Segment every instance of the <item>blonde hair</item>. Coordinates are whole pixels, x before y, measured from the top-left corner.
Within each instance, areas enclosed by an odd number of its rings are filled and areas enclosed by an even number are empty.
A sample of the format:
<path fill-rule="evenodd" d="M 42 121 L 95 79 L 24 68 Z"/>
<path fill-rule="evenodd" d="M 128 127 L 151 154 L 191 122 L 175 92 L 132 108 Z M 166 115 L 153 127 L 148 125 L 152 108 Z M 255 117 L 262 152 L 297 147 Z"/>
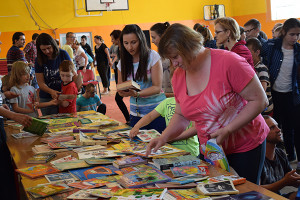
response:
<path fill-rule="evenodd" d="M 17 61 L 12 64 L 12 70 L 11 70 L 9 83 L 10 87 L 16 86 L 20 85 L 20 80 L 22 75 L 26 74 L 30 74 L 30 68 L 27 63 L 26 63 L 22 61 Z"/>
<path fill-rule="evenodd" d="M 229 30 L 230 32 L 230 38 L 236 40 L 238 40 L 240 37 L 240 31 L 239 26 L 235 19 L 228 17 L 221 17 L 223 18 L 219 18 L 215 21 L 215 25 L 218 24 L 224 28 L 225 30 Z"/>
<path fill-rule="evenodd" d="M 169 27 L 163 35 L 159 43 L 158 50 L 162 58 L 168 58 L 169 54 L 174 52 L 174 50 L 186 61 L 189 63 L 196 58 L 197 55 L 199 51 L 203 46 L 203 37 L 201 34 L 186 26 L 178 23 L 175 23 Z"/>

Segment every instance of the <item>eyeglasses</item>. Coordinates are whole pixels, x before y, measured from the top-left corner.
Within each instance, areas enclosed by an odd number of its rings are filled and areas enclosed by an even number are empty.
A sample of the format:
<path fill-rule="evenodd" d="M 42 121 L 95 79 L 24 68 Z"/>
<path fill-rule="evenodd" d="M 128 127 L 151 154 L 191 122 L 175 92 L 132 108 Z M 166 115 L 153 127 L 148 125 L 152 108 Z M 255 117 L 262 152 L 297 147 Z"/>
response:
<path fill-rule="evenodd" d="M 253 29 L 243 31 L 246 33 L 249 33 L 256 28 L 251 28 Z"/>
<path fill-rule="evenodd" d="M 215 35 L 217 35 L 222 32 L 225 32 L 225 30 L 221 30 L 223 31 L 215 31 Z"/>

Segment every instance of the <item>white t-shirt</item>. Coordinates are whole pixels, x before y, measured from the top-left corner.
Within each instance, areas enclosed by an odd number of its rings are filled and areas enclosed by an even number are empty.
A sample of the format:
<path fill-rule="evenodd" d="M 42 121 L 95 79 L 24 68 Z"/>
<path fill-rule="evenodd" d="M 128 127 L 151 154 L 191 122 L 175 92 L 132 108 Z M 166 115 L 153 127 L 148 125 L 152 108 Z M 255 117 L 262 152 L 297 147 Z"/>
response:
<path fill-rule="evenodd" d="M 79 48 L 75 51 L 74 56 L 75 56 L 75 60 L 77 67 L 81 67 L 85 66 L 85 58 L 80 55 L 83 53 L 85 53 L 82 47 L 80 45 Z"/>
<path fill-rule="evenodd" d="M 277 78 L 274 83 L 273 87 L 273 91 L 274 90 L 278 92 L 291 92 L 292 90 L 292 74 L 294 58 L 294 51 L 293 49 L 289 50 L 282 48 L 283 55 L 283 59 L 279 73 Z"/>

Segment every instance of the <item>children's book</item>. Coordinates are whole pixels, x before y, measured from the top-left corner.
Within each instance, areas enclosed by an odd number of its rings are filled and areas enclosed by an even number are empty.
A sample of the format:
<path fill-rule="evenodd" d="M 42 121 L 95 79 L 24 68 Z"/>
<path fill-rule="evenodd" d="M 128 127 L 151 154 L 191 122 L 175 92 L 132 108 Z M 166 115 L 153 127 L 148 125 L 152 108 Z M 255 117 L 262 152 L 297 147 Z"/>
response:
<path fill-rule="evenodd" d="M 205 160 L 211 164 L 221 168 L 228 171 L 229 172 L 230 170 L 228 161 L 222 147 L 217 144 L 215 138 L 208 140 L 206 144 L 204 155 Z"/>
<path fill-rule="evenodd" d="M 28 132 L 41 136 L 44 134 L 47 129 L 48 123 L 42 120 L 36 119 L 37 118 L 32 118 L 32 122 L 30 126 L 26 127 L 24 127 L 24 131 Z"/>
<path fill-rule="evenodd" d="M 154 129 L 150 129 L 152 130 L 140 130 L 137 136 L 139 138 L 144 142 L 149 142 L 153 139 L 159 137 L 160 137 L 161 134 L 157 131 Z"/>
<path fill-rule="evenodd" d="M 75 117 L 77 118 L 68 118 L 58 119 L 60 118 L 56 119 L 57 118 L 53 119 L 50 119 L 49 122 L 49 127 L 53 126 L 57 124 L 64 124 L 72 122 L 78 122 L 79 118 Z"/>
<path fill-rule="evenodd" d="M 172 168 L 170 167 L 175 167 L 192 165 L 196 165 L 200 164 L 200 159 L 194 156 L 190 155 L 182 155 L 182 156 L 167 158 L 153 159 L 153 162 L 155 166 L 161 170 L 166 170 Z"/>
<path fill-rule="evenodd" d="M 82 152 L 78 153 L 78 155 L 79 159 L 96 158 L 105 158 L 120 157 L 121 155 L 116 153 L 116 151 L 112 150 L 93 150 L 95 151 Z"/>
<path fill-rule="evenodd" d="M 43 176 L 47 174 L 56 173 L 60 171 L 54 168 L 43 164 L 39 164 L 39 165 L 29 167 L 20 169 L 16 169 L 16 173 L 17 172 L 23 175 L 31 178 L 35 178 Z"/>
<path fill-rule="evenodd" d="M 27 132 L 24 132 L 23 130 L 23 132 L 12 134 L 10 135 L 16 139 L 20 139 L 28 137 L 35 137 L 38 135 Z"/>
<path fill-rule="evenodd" d="M 91 145 L 107 145 L 107 140 L 105 136 L 105 139 L 101 139 L 101 140 L 99 139 L 95 140 L 91 137 L 86 135 L 85 133 L 81 132 L 79 132 L 79 133 L 76 137 L 77 144 L 80 145 L 84 146 Z"/>
<path fill-rule="evenodd" d="M 259 192 L 255 191 L 251 191 L 249 192 L 243 193 L 235 195 L 232 195 L 228 197 L 218 198 L 218 200 L 245 200 L 243 199 L 250 200 L 274 200 L 274 199 L 263 194 Z"/>
<path fill-rule="evenodd" d="M 91 165 L 101 165 L 110 164 L 114 164 L 112 163 L 116 160 L 115 159 L 107 158 L 87 158 L 89 159 L 84 159 L 85 162 Z"/>
<path fill-rule="evenodd" d="M 167 144 L 163 146 L 158 149 L 157 152 L 153 152 L 153 149 L 150 155 L 147 157 L 153 158 L 157 156 L 165 155 L 181 152 L 185 151 L 180 149 L 179 149 L 171 145 Z M 141 150 L 137 151 L 133 150 L 132 153 L 133 153 L 140 156 L 146 157 L 146 149 Z"/>
<path fill-rule="evenodd" d="M 170 168 L 174 177 L 179 177 L 191 175 L 195 174 L 199 175 L 203 175 L 205 176 L 209 174 L 208 167 L 209 166 L 203 165 L 192 165 L 190 166 L 186 166 L 174 167 Z"/>
<path fill-rule="evenodd" d="M 69 184 L 69 186 L 81 189 L 90 189 L 107 185 L 108 183 L 115 182 L 119 179 L 120 179 L 120 176 L 118 175 L 114 176 L 106 176 L 95 178 L 90 179 L 78 182 L 72 183 Z"/>
<path fill-rule="evenodd" d="M 32 151 L 36 154 L 44 153 L 53 152 L 59 152 L 68 151 L 68 149 L 55 149 L 57 150 L 52 149 L 46 144 L 44 145 L 34 145 L 36 146 L 32 147 Z"/>
<path fill-rule="evenodd" d="M 42 138 L 39 140 L 44 143 L 52 143 L 63 142 L 72 140 L 75 138 L 72 136 L 58 136 L 54 137 L 50 137 Z"/>
<path fill-rule="evenodd" d="M 81 127 L 76 128 L 78 129 L 73 129 L 73 133 L 77 133 L 81 132 L 86 133 L 98 133 L 98 129 L 92 128 L 84 129 Z"/>
<path fill-rule="evenodd" d="M 71 173 L 63 172 L 64 173 L 60 173 L 45 175 L 45 178 L 49 181 L 47 182 L 54 183 L 59 182 L 63 182 L 67 184 L 75 182 L 77 180 L 76 177 L 74 177 Z"/>
<path fill-rule="evenodd" d="M 70 161 L 58 163 L 53 164 L 55 165 L 53 166 L 61 171 L 69 170 L 72 169 L 83 168 L 90 167 L 89 163 L 88 165 L 84 160 L 72 160 L 74 161 Z"/>
<path fill-rule="evenodd" d="M 180 184 L 166 183 L 158 183 L 154 185 L 159 188 L 177 189 L 185 189 L 196 188 L 197 184 L 195 183 Z"/>
<path fill-rule="evenodd" d="M 37 198 L 42 198 L 53 195 L 59 193 L 66 192 L 70 190 L 70 187 L 63 183 L 53 183 L 49 184 L 44 184 L 29 188 L 26 189 L 27 191 L 32 197 Z"/>
<path fill-rule="evenodd" d="M 212 199 L 208 196 L 206 196 L 198 194 L 195 188 L 190 188 L 192 189 L 182 189 L 168 190 L 168 191 L 165 195 L 164 200 L 192 200 L 199 199 L 206 200 L 210 200 Z"/>
<path fill-rule="evenodd" d="M 56 155 L 55 153 L 49 152 L 50 153 L 46 153 L 36 154 L 27 160 L 26 163 L 31 164 L 41 164 L 46 163 L 55 157 Z"/>
<path fill-rule="evenodd" d="M 62 158 L 55 160 L 51 161 L 50 164 L 54 165 L 58 163 L 61 163 L 70 161 L 79 160 L 71 155 L 67 155 L 69 156 L 66 156 Z"/>
<path fill-rule="evenodd" d="M 133 127 L 131 127 L 125 124 L 121 125 L 119 125 L 117 126 L 111 127 L 100 129 L 100 133 L 101 132 L 105 134 L 116 132 L 121 131 L 129 130 Z"/>
<path fill-rule="evenodd" d="M 191 183 L 198 181 L 204 180 L 208 178 L 208 176 L 201 175 L 195 174 L 191 174 L 193 175 L 190 175 L 178 178 L 173 179 L 169 182 L 167 183 L 174 184 L 179 184 L 181 185 Z"/>
<path fill-rule="evenodd" d="M 134 166 L 123 168 L 121 170 L 122 174 L 126 174 L 134 171 L 145 170 L 152 170 L 153 168 L 156 169 L 155 166 L 154 166 L 150 164 L 142 164 Z"/>
<path fill-rule="evenodd" d="M 139 84 L 132 80 L 128 80 L 128 81 L 123 82 L 119 84 L 117 84 L 117 90 L 125 90 L 134 89 L 132 90 L 140 91 L 141 89 Z"/>
<path fill-rule="evenodd" d="M 208 179 L 209 181 L 214 182 L 218 182 L 222 181 L 231 180 L 235 186 L 236 185 L 242 184 L 246 182 L 246 178 L 241 177 L 236 175 L 219 175 L 221 176 L 212 177 Z"/>
<path fill-rule="evenodd" d="M 163 199 L 164 196 L 167 191 L 167 189 L 159 188 L 141 188 L 137 189 L 119 189 L 118 191 L 114 192 L 113 191 L 113 196 L 110 200 L 152 200 L 158 200 Z"/>
<path fill-rule="evenodd" d="M 58 124 L 52 124 L 48 126 L 48 129 L 59 129 L 63 128 L 67 129 L 65 128 L 70 128 L 71 126 L 71 128 L 75 127 L 75 128 L 80 126 L 81 125 L 77 122 L 78 120 L 77 118 L 77 121 L 69 122 L 60 124 L 56 123 Z"/>
<path fill-rule="evenodd" d="M 127 188 L 137 188 L 144 187 L 148 185 L 153 185 L 156 183 L 161 183 L 168 182 L 172 179 L 157 169 L 153 169 L 155 168 L 148 170 L 146 170 L 142 169 L 137 171 L 133 171 L 126 174 L 122 176 L 118 182 L 119 183 L 124 187 Z"/>
<path fill-rule="evenodd" d="M 84 190 L 80 190 L 76 192 L 67 197 L 67 199 L 80 200 L 97 200 L 98 198 L 99 197 L 92 196 Z"/>
<path fill-rule="evenodd" d="M 68 147 L 66 147 L 61 143 L 57 142 L 59 143 L 50 143 L 52 142 L 48 143 L 48 146 L 52 149 L 65 149 Z"/>
<path fill-rule="evenodd" d="M 78 153 L 90 151 L 102 149 L 106 149 L 106 146 L 100 145 L 95 145 L 93 146 L 88 146 L 74 149 L 72 150 L 76 153 Z"/>
<path fill-rule="evenodd" d="M 124 157 L 115 159 L 117 160 L 113 162 L 113 166 L 114 166 L 120 169 L 123 168 L 127 167 L 132 166 L 143 164 L 146 164 L 148 161 L 147 160 L 142 158 L 138 156 L 126 156 Z"/>
<path fill-rule="evenodd" d="M 228 181 L 217 182 L 215 183 L 211 183 L 205 184 L 206 183 L 198 184 L 196 189 L 200 194 L 212 196 L 216 195 L 233 194 L 238 194 L 239 192 L 240 191 L 236 190 L 231 180 L 226 180 Z"/>
<path fill-rule="evenodd" d="M 81 180 L 85 180 L 99 177 L 104 176 L 120 174 L 119 175 L 122 173 L 117 168 L 111 165 L 105 165 L 107 166 L 102 165 L 104 166 L 99 166 L 87 168 L 81 169 L 70 170 L 71 173 Z"/>
<path fill-rule="evenodd" d="M 111 189 L 89 189 L 85 191 L 87 192 L 85 193 L 91 194 L 89 195 L 103 198 L 111 198 L 112 196 L 112 194 Z"/>

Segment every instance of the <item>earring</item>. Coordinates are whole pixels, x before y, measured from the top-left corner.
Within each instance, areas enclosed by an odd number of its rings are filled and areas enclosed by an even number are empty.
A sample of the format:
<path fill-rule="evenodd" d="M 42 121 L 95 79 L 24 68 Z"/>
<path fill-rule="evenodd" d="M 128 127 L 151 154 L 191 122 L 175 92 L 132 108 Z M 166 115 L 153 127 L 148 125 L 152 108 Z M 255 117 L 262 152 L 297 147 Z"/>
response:
<path fill-rule="evenodd" d="M 227 42 L 228 40 L 228 44 L 230 41 L 229 40 L 229 36 Z"/>

